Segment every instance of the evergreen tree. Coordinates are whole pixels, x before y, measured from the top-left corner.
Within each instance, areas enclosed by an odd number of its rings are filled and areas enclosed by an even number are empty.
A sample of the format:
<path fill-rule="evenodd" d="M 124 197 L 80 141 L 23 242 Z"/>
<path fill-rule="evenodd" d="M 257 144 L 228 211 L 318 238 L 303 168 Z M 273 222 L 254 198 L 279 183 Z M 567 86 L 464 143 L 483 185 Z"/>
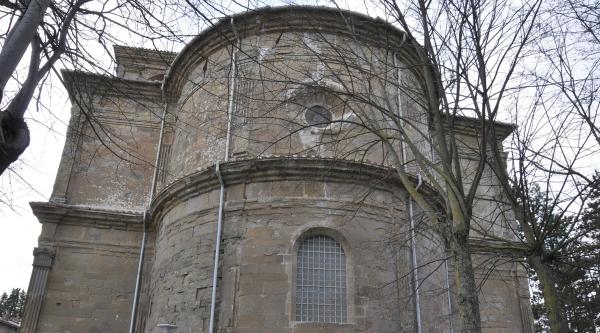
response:
<path fill-rule="evenodd" d="M 578 220 L 571 216 L 564 216 L 560 217 L 552 212 L 547 212 L 542 209 L 538 209 L 539 218 L 554 219 L 560 218 L 569 220 L 555 225 L 561 225 L 547 239 L 545 246 L 552 249 L 556 247 L 558 241 L 568 232 L 581 234 L 574 241 L 554 252 L 553 256 L 546 258 L 556 279 L 562 308 L 572 332 L 600 332 L 600 177 L 596 176 L 594 180 L 587 206 L 584 212 Z M 534 272 L 530 269 L 530 278 L 534 287 L 532 298 L 534 316 L 536 320 L 536 331 L 541 332 L 549 332 L 547 311 L 544 305 L 537 277 Z M 545 195 L 538 192 L 532 194 L 535 198 L 534 202 L 538 203 L 540 208 L 545 206 L 543 202 Z M 551 216 L 542 216 L 545 214 L 554 214 Z M 568 226 L 572 226 L 572 230 L 567 230 Z"/>
<path fill-rule="evenodd" d="M 0 318 L 5 318 L 7 317 L 7 313 L 6 304 L 8 299 L 8 295 L 5 291 L 0 298 Z"/>
<path fill-rule="evenodd" d="M 13 288 L 8 295 L 5 291 L 0 298 L 0 318 L 16 322 L 20 322 L 23 314 L 26 297 L 25 291 L 19 288 Z"/>

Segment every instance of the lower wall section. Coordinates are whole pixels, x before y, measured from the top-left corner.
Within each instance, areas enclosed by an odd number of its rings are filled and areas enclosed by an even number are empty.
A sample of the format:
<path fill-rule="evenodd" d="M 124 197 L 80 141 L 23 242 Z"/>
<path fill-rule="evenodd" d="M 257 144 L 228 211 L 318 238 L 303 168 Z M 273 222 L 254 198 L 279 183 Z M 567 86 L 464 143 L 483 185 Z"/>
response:
<path fill-rule="evenodd" d="M 69 215 L 58 218 L 54 213 L 64 213 L 65 206 L 53 207 L 51 203 L 42 207 L 34 207 L 34 211 L 42 223 L 42 233 L 39 240 L 39 248 L 51 250 L 54 257 L 48 273 L 44 297 L 40 297 L 41 303 L 38 318 L 32 318 L 31 325 L 36 327 L 34 331 L 42 333 L 69 332 L 103 333 L 108 332 L 128 332 L 129 323 L 137 270 L 141 237 L 141 220 L 130 214 L 124 214 L 120 219 L 117 213 L 82 210 L 73 207 L 69 208 Z M 34 308 L 33 301 L 28 301 L 27 308 Z M 89 216 L 81 216 L 83 211 Z"/>
<path fill-rule="evenodd" d="M 105 253 L 88 249 L 58 248 L 54 265 L 49 277 L 46 297 L 38 325 L 38 332 L 125 332 L 128 327 L 130 310 L 135 283 L 134 279 L 136 274 L 137 256 L 121 253 Z"/>
<path fill-rule="evenodd" d="M 349 165 L 331 165 L 287 160 L 279 170 L 275 164 L 262 161 L 247 165 L 230 164 L 222 169 L 226 185 L 223 232 L 217 285 L 216 326 L 219 333 L 354 333 L 363 332 L 382 333 L 415 332 L 417 324 L 415 307 L 418 293 L 422 332 L 459 332 L 457 310 L 453 292 L 454 274 L 451 263 L 446 263 L 444 245 L 418 208 L 410 215 L 405 193 L 397 183 L 376 181 L 381 170 Z M 142 214 L 93 209 L 47 203 L 31 205 L 43 226 L 36 255 L 29 294 L 35 296 L 27 300 L 23 333 L 128 332 L 142 236 Z M 219 187 L 214 173 L 209 170 L 174 185 L 161 193 L 149 220 L 144 273 L 136 332 L 160 333 L 159 324 L 173 324 L 178 327 L 172 333 L 207 332 L 210 313 L 214 249 L 219 202 Z M 478 241 L 473 247 L 473 264 L 481 290 L 479 298 L 483 333 L 532 332 L 526 273 L 509 252 L 486 241 Z M 325 323 L 319 315 L 302 315 L 317 307 L 321 314 L 340 310 L 339 320 Z M 320 281 L 334 281 L 335 298 L 324 290 L 333 286 Z M 314 238 L 327 239 L 318 246 L 309 245 Z M 411 218 L 416 236 L 412 239 Z M 416 258 L 413 265 L 413 240 Z"/>

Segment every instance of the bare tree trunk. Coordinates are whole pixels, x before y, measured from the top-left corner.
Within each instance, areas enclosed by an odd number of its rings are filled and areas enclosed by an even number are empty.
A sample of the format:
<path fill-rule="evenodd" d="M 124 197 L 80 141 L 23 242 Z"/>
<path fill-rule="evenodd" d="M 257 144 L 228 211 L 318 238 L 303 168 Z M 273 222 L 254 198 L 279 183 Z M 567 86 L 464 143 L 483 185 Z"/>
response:
<path fill-rule="evenodd" d="M 4 112 L 0 111 L 0 175 L 14 162 L 15 162 L 29 145 L 30 141 L 30 137 L 28 128 L 23 118 L 15 118 L 8 112 Z"/>
<path fill-rule="evenodd" d="M 564 314 L 563 311 L 562 301 L 560 300 L 560 296 L 556 288 L 556 279 L 551 269 L 547 266 L 539 255 L 532 255 L 527 258 L 527 261 L 535 271 L 538 277 L 541 287 L 544 300 L 544 304 L 547 310 L 551 332 L 561 333 L 566 332 L 571 332 Z"/>
<path fill-rule="evenodd" d="M 29 4 L 25 13 L 9 33 L 8 37 L 4 44 L 0 53 L 0 100 L 1 100 L 5 86 L 15 69 L 17 65 L 21 60 L 30 43 L 33 39 L 39 26 L 42 21 L 43 16 L 50 3 L 50 0 L 32 0 Z"/>
<path fill-rule="evenodd" d="M 481 332 L 481 324 L 479 308 L 478 295 L 475 279 L 468 236 L 455 233 L 451 233 L 449 242 L 450 256 L 455 272 L 454 288 L 457 296 L 456 299 L 459 316 L 460 332 L 465 332 L 474 333 Z"/>

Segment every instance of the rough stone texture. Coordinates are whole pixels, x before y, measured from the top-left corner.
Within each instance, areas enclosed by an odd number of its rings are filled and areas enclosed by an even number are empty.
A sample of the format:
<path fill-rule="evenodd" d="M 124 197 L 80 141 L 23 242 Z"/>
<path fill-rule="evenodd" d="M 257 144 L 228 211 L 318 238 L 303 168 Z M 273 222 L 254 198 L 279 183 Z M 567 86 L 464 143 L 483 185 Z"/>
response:
<path fill-rule="evenodd" d="M 148 81 L 144 82 L 105 77 L 76 72 L 64 72 L 71 98 L 74 102 L 67 143 L 64 149 L 51 201 L 73 205 L 122 210 L 143 210 L 148 203 L 148 198 L 159 134 L 160 120 L 159 116 L 163 109 L 160 97 L 160 84 Z"/>
<path fill-rule="evenodd" d="M 411 230 L 410 203 L 395 170 L 403 167 L 417 184 L 419 168 L 397 134 L 399 128 L 407 132 L 419 153 L 436 159 L 424 110 L 420 106 L 419 74 L 414 69 L 417 51 L 402 33 L 376 19 L 321 7 L 268 8 L 222 20 L 190 42 L 174 61 L 174 54 L 116 46 L 117 79 L 78 72 L 63 73 L 74 106 L 71 124 L 50 203 L 31 204 L 43 227 L 38 247 L 53 254 L 37 322 L 37 332 L 126 332 L 129 326 L 144 220 L 147 216 L 147 237 L 135 331 L 158 332 L 158 324 L 175 324 L 178 332 L 206 332 L 208 328 L 220 186 L 216 173 L 217 162 L 225 184 L 223 231 L 217 284 L 216 323 L 217 332 L 296 332 L 415 332 L 419 312 L 423 332 L 449 332 L 453 326 L 456 305 L 448 288 L 453 282 L 453 268 L 448 266 L 443 242 L 415 204 Z M 489 240 L 490 235 L 511 240 L 514 218 L 507 208 L 494 175 L 487 169 L 475 201 L 476 222 L 472 235 L 477 278 L 481 285 L 480 305 L 484 332 L 531 332 L 532 325 L 525 272 L 509 249 Z M 327 235 L 339 241 L 347 257 L 347 322 L 337 324 L 297 322 L 295 316 L 295 280 L 299 240 L 314 233 Z M 467 181 L 478 159 L 471 149 L 480 140 L 477 123 L 462 117 L 457 120 L 462 167 Z M 313 105 L 325 105 L 332 113 L 332 124 L 322 128 L 306 125 L 305 110 Z M 440 204 L 440 196 L 426 182 L 420 189 L 433 206 Z M 496 123 L 497 141 L 502 141 L 513 127 Z M 159 166 L 156 195 L 150 197 L 155 163 Z M 162 111 L 165 115 L 163 145 L 158 147 Z"/>
<path fill-rule="evenodd" d="M 117 64 L 116 73 L 118 77 L 136 80 L 151 80 L 162 81 L 166 70 L 177 54 L 175 53 L 138 48 L 127 47 L 114 45 L 114 53 Z"/>
<path fill-rule="evenodd" d="M 405 311 L 411 293 L 408 282 L 400 285 L 393 267 L 397 266 L 398 256 L 406 256 L 406 249 L 399 250 L 391 238 L 401 221 L 393 217 L 405 215 L 402 199 L 396 196 L 403 191 L 379 190 L 353 183 L 351 178 L 346 178 L 346 182 L 329 182 L 326 175 L 318 182 L 309 179 L 319 175 L 308 173 L 303 180 L 280 180 L 235 184 L 228 190 L 223 239 L 223 256 L 221 277 L 219 326 L 226 332 L 319 332 L 323 325 L 296 323 L 294 317 L 294 288 L 297 238 L 311 230 L 330 233 L 341 242 L 346 252 L 350 301 L 348 323 L 344 325 L 324 325 L 341 332 L 392 332 L 405 331 L 410 325 L 410 310 Z M 192 332 L 207 325 L 214 244 L 215 214 L 218 203 L 218 190 L 213 190 L 172 205 L 162 217 L 158 231 L 152 279 L 151 307 L 148 323 L 151 328 L 160 323 L 175 322 L 182 332 Z M 257 177 L 261 174 L 247 175 Z"/>
<path fill-rule="evenodd" d="M 69 206 L 53 204 L 34 204 L 34 212 L 43 224 L 42 232 L 39 239 L 39 247 L 52 250 L 54 257 L 47 283 L 46 292 L 35 332 L 112 332 L 125 331 L 129 324 L 129 317 L 137 266 L 139 246 L 141 238 L 141 215 L 85 209 L 75 209 Z"/>

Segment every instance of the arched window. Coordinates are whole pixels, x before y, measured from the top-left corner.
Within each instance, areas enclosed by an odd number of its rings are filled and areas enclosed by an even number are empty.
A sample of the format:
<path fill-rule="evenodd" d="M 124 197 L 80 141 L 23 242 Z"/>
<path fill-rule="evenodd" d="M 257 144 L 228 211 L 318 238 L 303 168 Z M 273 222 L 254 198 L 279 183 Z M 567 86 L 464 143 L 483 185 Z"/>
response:
<path fill-rule="evenodd" d="M 343 323 L 347 321 L 346 260 L 345 254 L 340 244 L 332 238 L 324 235 L 317 235 L 306 238 L 299 247 L 297 257 L 296 296 L 296 321 L 303 322 Z"/>

